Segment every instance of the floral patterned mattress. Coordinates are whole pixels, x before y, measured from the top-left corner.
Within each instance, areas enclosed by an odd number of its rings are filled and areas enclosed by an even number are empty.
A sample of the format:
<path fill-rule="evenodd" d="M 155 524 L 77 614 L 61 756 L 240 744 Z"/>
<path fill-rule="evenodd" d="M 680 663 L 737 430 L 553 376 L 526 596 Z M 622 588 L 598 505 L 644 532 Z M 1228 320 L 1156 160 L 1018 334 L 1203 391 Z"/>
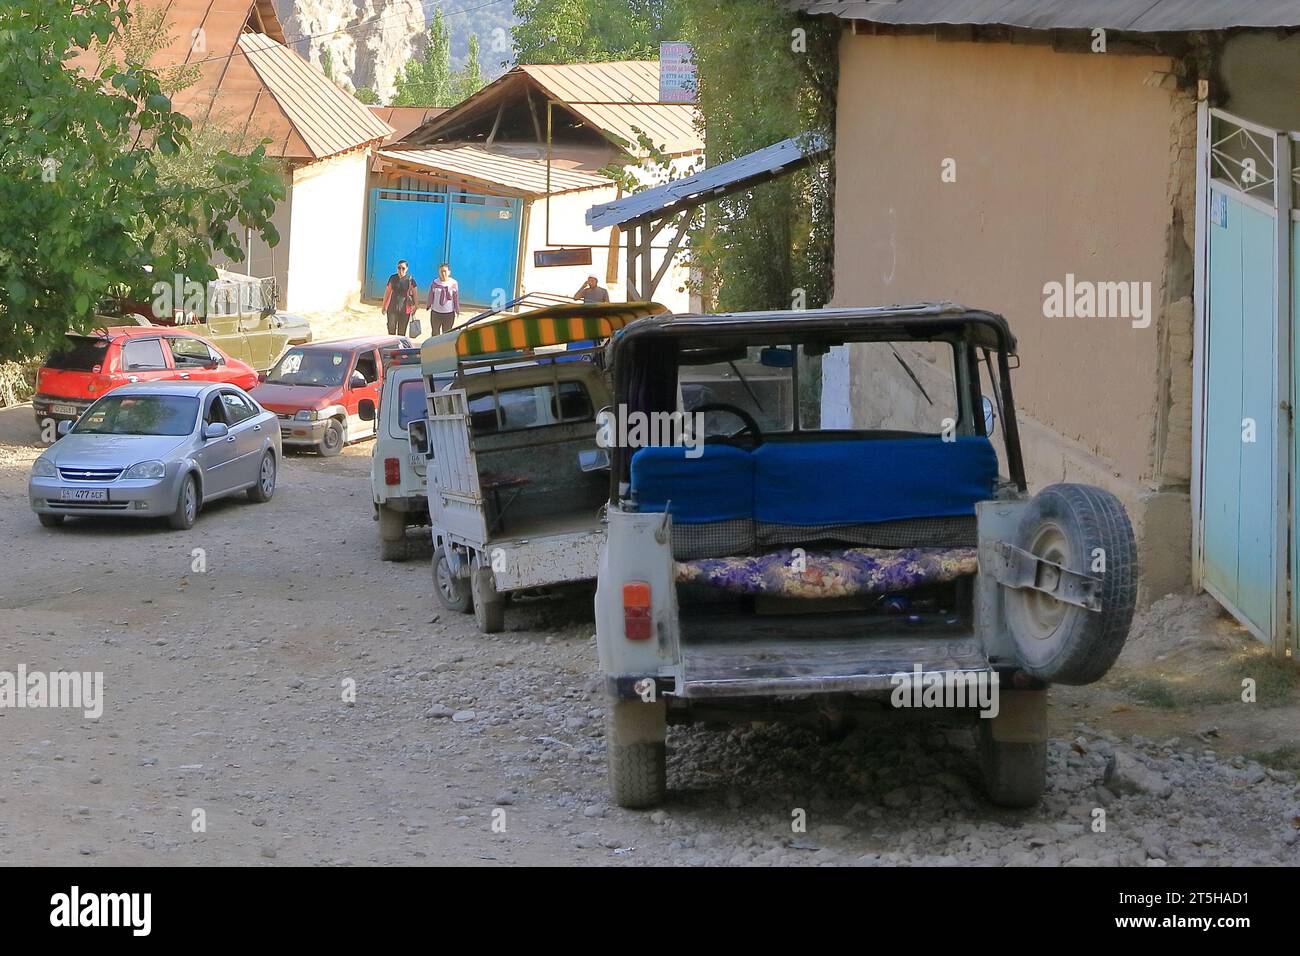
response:
<path fill-rule="evenodd" d="M 706 585 L 741 594 L 817 599 L 900 592 L 977 573 L 977 553 L 975 548 L 924 548 L 902 549 L 848 548 L 823 551 L 781 550 L 759 555 L 674 561 L 676 582 Z"/>

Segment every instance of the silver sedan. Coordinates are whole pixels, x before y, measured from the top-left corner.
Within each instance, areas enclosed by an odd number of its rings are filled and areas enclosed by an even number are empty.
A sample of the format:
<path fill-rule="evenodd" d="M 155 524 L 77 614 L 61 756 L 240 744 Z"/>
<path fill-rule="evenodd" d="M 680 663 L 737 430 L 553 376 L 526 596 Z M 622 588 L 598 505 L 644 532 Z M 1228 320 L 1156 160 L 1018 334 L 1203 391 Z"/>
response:
<path fill-rule="evenodd" d="M 229 384 L 181 382 L 124 385 L 99 398 L 74 424 L 64 421 L 58 426 L 61 437 L 34 462 L 28 482 L 29 503 L 45 527 L 58 526 L 66 516 L 97 516 L 166 517 L 173 528 L 192 528 L 203 504 L 227 495 L 243 492 L 254 502 L 267 502 L 274 493 L 281 448 L 278 420 L 241 389 Z"/>

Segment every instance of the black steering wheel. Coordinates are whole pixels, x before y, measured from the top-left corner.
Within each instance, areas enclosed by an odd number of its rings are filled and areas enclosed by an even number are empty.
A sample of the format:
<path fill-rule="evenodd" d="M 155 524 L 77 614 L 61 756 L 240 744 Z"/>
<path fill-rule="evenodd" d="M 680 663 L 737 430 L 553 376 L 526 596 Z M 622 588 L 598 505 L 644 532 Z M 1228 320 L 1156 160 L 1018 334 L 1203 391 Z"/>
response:
<path fill-rule="evenodd" d="M 690 410 L 693 413 L 704 413 L 712 411 L 728 412 L 741 419 L 745 427 L 734 435 L 727 437 L 734 438 L 741 434 L 748 433 L 752 436 L 755 448 L 759 446 L 765 441 L 763 435 L 755 419 L 745 410 L 732 404 L 720 402 L 708 402 Z"/>

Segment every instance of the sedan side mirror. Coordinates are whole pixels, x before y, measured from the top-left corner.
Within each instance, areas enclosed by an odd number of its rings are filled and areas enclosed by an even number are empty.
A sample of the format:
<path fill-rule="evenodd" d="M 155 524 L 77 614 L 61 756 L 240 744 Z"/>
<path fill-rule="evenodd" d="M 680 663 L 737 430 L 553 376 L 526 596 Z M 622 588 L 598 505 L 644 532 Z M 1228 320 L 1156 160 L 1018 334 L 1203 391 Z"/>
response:
<path fill-rule="evenodd" d="M 57 434 L 61 436 L 68 434 L 71 430 L 75 422 L 65 419 L 60 421 L 57 423 L 56 430 Z"/>
<path fill-rule="evenodd" d="M 376 407 L 374 401 L 370 399 L 361 399 L 358 404 L 358 416 L 362 421 L 373 422 L 376 417 Z"/>
<path fill-rule="evenodd" d="M 257 372 L 257 379 L 259 383 L 263 383 L 267 381 L 267 374 L 265 371 Z"/>
<path fill-rule="evenodd" d="M 216 422 L 206 424 L 203 434 L 204 438 L 209 440 L 223 438 L 229 434 L 229 427 L 224 423 Z"/>

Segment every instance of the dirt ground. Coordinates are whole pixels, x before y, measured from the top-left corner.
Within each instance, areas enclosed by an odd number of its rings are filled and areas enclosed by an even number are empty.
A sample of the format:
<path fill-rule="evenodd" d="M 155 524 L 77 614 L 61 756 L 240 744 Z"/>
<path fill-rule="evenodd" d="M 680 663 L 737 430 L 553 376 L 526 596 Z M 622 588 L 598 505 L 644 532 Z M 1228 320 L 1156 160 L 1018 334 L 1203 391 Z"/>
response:
<path fill-rule="evenodd" d="M 369 442 L 350 447 L 336 459 L 289 455 L 272 502 L 224 501 L 205 509 L 192 531 L 103 519 L 70 520 L 60 529 L 41 528 L 27 505 L 24 481 L 40 448 L 29 406 L 0 410 L 0 669 L 103 671 L 105 708 L 98 721 L 66 709 L 0 709 L 0 858 L 10 864 L 804 864 L 1148 865 L 1300 863 L 1300 696 L 1294 667 L 1271 660 L 1207 598 L 1170 597 L 1142 616 L 1118 668 L 1094 688 L 1054 688 L 1049 793 L 1035 811 L 995 810 L 979 794 L 968 730 L 930 725 L 863 727 L 826 743 L 802 728 L 760 724 L 670 731 L 669 800 L 659 812 L 629 812 L 610 806 L 605 792 L 603 726 L 589 593 L 513 604 L 504 634 L 480 636 L 471 619 L 435 607 L 428 556 L 401 565 L 381 562 L 368 493 Z M 1133 780 L 1102 783 L 1108 761 L 1126 760 Z M 1241 679 L 1254 680 L 1258 701 L 1241 702 Z M 1107 829 L 1094 829 L 1097 808 L 1106 810 Z M 343 700 L 346 681 L 355 681 L 355 703 Z"/>

